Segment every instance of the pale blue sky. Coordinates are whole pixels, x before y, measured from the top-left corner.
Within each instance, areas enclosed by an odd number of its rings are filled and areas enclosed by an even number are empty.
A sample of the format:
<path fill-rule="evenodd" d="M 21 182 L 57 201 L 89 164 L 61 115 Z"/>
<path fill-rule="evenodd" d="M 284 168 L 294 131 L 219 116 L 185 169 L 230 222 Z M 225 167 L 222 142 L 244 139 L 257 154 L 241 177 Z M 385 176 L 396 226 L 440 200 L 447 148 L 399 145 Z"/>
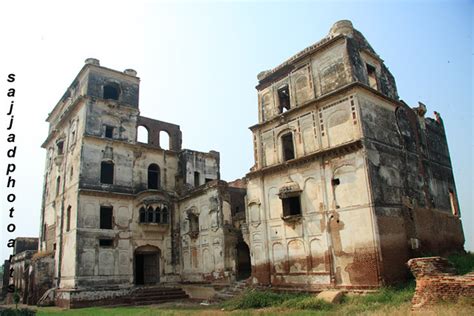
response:
<path fill-rule="evenodd" d="M 0 185 L 2 214 L 0 247 L 2 258 L 7 256 L 6 239 L 12 236 L 34 236 L 38 234 L 45 151 L 39 147 L 47 135 L 47 125 L 44 120 L 82 66 L 85 57 L 99 58 L 103 66 L 121 70 L 133 67 L 141 78 L 140 105 L 142 115 L 179 124 L 183 133 L 183 147 L 205 151 L 213 149 L 221 152 L 221 171 L 223 179 L 230 180 L 244 176 L 252 164 L 252 138 L 248 127 L 257 122 L 256 76 L 260 71 L 274 67 L 294 54 L 324 37 L 334 22 L 343 19 L 351 20 L 355 28 L 361 31 L 395 77 L 400 98 L 413 107 L 420 101 L 427 105 L 429 116 L 435 111 L 440 112 L 445 124 L 463 220 L 467 249 L 474 250 L 474 217 L 472 209 L 473 153 L 472 71 L 473 61 L 473 3 L 468 1 L 334 1 L 294 2 L 218 2 L 178 3 L 132 1 L 30 2 L 19 1 L 0 4 L 0 18 L 2 50 L 0 54 L 0 83 L 2 106 L 6 107 L 7 102 L 4 96 L 6 73 L 17 73 L 17 106 L 15 114 L 18 150 L 16 159 L 17 171 L 16 234 L 7 234 L 5 227 L 10 221 L 6 216 L 5 187 Z M 2 116 L 1 154 L 6 151 L 4 132 L 7 120 Z"/>

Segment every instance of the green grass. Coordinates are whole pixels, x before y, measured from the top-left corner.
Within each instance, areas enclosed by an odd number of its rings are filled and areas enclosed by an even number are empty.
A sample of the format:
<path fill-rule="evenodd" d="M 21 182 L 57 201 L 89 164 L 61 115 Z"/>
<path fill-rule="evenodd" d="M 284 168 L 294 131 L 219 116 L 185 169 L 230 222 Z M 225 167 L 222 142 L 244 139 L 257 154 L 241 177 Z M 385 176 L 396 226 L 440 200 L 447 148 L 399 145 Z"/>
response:
<path fill-rule="evenodd" d="M 120 316 L 137 315 L 141 316 L 150 315 L 177 316 L 197 315 L 202 316 L 220 316 L 230 314 L 236 316 L 265 315 L 296 315 L 300 316 L 309 315 L 371 315 L 375 316 L 390 315 L 406 315 L 411 313 L 411 301 L 415 287 L 415 280 L 406 284 L 395 287 L 385 287 L 373 293 L 362 295 L 346 295 L 340 304 L 332 305 L 316 298 L 315 294 L 295 293 L 277 293 L 269 291 L 247 290 L 241 295 L 225 302 L 218 306 L 208 306 L 190 305 L 176 306 L 171 304 L 140 307 L 118 307 L 114 308 L 96 307 L 71 310 L 64 310 L 56 307 L 38 308 L 38 315 L 76 315 L 80 316 L 97 315 L 116 315 Z M 470 298 L 456 302 L 442 302 L 433 308 L 431 315 L 455 316 L 462 315 L 474 315 L 474 299 Z M 448 257 L 460 274 L 464 274 L 474 270 L 474 254 L 469 252 L 465 254 L 452 255 Z"/>
<path fill-rule="evenodd" d="M 454 265 L 456 269 L 459 274 L 465 274 L 474 271 L 474 253 L 470 252 L 465 253 L 467 254 L 455 254 L 448 256 L 448 260 Z"/>
<path fill-rule="evenodd" d="M 382 308 L 395 308 L 399 306 L 410 304 L 414 291 L 415 286 L 414 281 L 397 287 L 389 287 L 383 288 L 376 292 L 364 295 L 353 295 L 345 296 L 341 304 L 333 305 L 321 300 L 317 299 L 314 294 L 300 294 L 276 293 L 269 291 L 264 291 L 250 290 L 245 292 L 240 296 L 225 302 L 221 306 L 227 310 L 257 309 L 266 308 L 273 308 L 281 311 L 288 310 L 307 310 L 317 314 L 354 315 L 378 310 Z"/>
<path fill-rule="evenodd" d="M 226 310 L 249 309 L 255 309 L 271 307 L 278 307 L 290 309 L 301 309 L 324 310 L 328 310 L 332 308 L 332 305 L 318 299 L 314 295 L 302 293 L 277 293 L 269 291 L 261 291 L 252 289 L 246 291 L 241 295 L 225 302 L 220 306 Z"/>
<path fill-rule="evenodd" d="M 199 314 L 204 311 L 210 312 L 212 310 L 208 307 L 202 307 L 198 306 L 179 308 L 181 307 L 164 308 L 157 306 L 144 306 L 142 307 L 114 307 L 110 308 L 106 307 L 98 307 L 64 310 L 55 307 L 41 308 L 39 309 L 37 315 L 68 315 L 72 316 L 107 315 L 127 316 L 132 315 L 146 316 L 151 315 L 176 316 L 185 315 L 194 315 Z"/>
<path fill-rule="evenodd" d="M 392 308 L 404 305 L 405 304 L 410 303 L 414 293 L 415 285 L 414 281 L 397 287 L 385 287 L 374 293 L 363 295 L 353 295 L 344 297 L 343 302 L 340 306 L 340 311 L 346 315 L 354 315 L 377 310 L 383 308 Z"/>

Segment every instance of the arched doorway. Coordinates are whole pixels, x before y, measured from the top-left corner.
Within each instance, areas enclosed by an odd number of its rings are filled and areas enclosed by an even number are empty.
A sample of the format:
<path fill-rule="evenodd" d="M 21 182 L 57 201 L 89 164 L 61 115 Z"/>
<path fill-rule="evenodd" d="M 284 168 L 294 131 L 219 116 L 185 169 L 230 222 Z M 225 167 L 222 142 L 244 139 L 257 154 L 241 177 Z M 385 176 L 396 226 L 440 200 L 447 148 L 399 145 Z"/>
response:
<path fill-rule="evenodd" d="M 236 247 L 237 251 L 237 277 L 236 275 L 237 280 L 243 280 L 249 278 L 251 275 L 251 269 L 250 252 L 248 247 L 246 243 L 242 241 L 241 241 L 239 242 L 238 242 Z"/>
<path fill-rule="evenodd" d="M 159 248 L 149 245 L 139 247 L 135 250 L 134 257 L 134 267 L 135 285 L 153 285 L 159 283 L 160 279 L 160 256 L 161 252 Z"/>

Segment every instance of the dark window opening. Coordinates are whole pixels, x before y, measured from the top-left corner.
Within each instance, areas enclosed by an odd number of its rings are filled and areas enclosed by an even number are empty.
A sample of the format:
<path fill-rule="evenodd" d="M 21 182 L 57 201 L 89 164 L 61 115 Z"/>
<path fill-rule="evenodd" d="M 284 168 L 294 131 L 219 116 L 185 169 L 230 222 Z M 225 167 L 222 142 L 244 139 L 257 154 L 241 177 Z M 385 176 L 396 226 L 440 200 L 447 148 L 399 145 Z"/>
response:
<path fill-rule="evenodd" d="M 334 178 L 331 180 L 331 184 L 334 186 L 339 185 L 340 183 L 340 179 L 338 178 Z"/>
<path fill-rule="evenodd" d="M 105 206 L 101 206 L 100 209 L 100 229 L 112 229 L 112 225 L 113 209 L 112 207 Z"/>
<path fill-rule="evenodd" d="M 159 166 L 155 164 L 151 164 L 148 168 L 148 189 L 158 189 L 160 186 L 160 170 Z"/>
<path fill-rule="evenodd" d="M 113 240 L 111 239 L 100 239 L 99 242 L 99 246 L 102 247 L 112 247 L 113 245 Z"/>
<path fill-rule="evenodd" d="M 71 206 L 68 206 L 66 216 L 66 232 L 69 232 L 70 231 L 71 215 Z"/>
<path fill-rule="evenodd" d="M 104 161 L 102 162 L 101 163 L 101 169 L 100 182 L 106 184 L 113 184 L 114 172 L 114 163 L 110 161 Z"/>
<path fill-rule="evenodd" d="M 375 67 L 372 66 L 368 64 L 367 65 L 368 83 L 370 87 L 377 90 L 377 86 L 376 71 Z"/>
<path fill-rule="evenodd" d="M 56 180 L 56 195 L 58 195 L 60 191 L 60 184 L 61 180 L 59 175 Z"/>
<path fill-rule="evenodd" d="M 195 214 L 190 214 L 188 215 L 189 225 L 189 231 L 191 235 L 195 235 L 196 236 L 199 232 L 199 216 Z"/>
<path fill-rule="evenodd" d="M 146 211 L 144 207 L 141 207 L 139 211 L 139 219 L 140 223 L 145 223 L 146 221 Z"/>
<path fill-rule="evenodd" d="M 279 88 L 277 92 L 278 93 L 279 103 L 279 113 L 284 113 L 285 111 L 290 109 L 290 97 L 288 84 L 284 86 Z"/>
<path fill-rule="evenodd" d="M 63 153 L 64 141 L 60 140 L 62 141 L 58 141 L 57 144 L 57 151 L 58 155 L 62 155 Z"/>
<path fill-rule="evenodd" d="M 212 181 L 215 179 L 205 178 L 205 183 L 207 183 Z"/>
<path fill-rule="evenodd" d="M 147 222 L 149 223 L 153 223 L 154 221 L 154 211 L 152 207 L 150 205 L 147 210 Z"/>
<path fill-rule="evenodd" d="M 196 171 L 195 173 L 194 171 L 194 186 L 196 187 L 200 185 L 200 173 Z"/>
<path fill-rule="evenodd" d="M 107 84 L 109 85 L 105 85 L 103 89 L 103 98 L 106 99 L 118 100 L 119 98 L 120 90 L 118 86 L 119 85 L 113 84 Z"/>
<path fill-rule="evenodd" d="M 161 223 L 166 224 L 168 223 L 168 211 L 167 207 L 163 207 L 161 214 Z"/>
<path fill-rule="evenodd" d="M 251 275 L 251 265 L 250 252 L 248 247 L 245 243 L 241 241 L 236 245 L 237 255 L 236 261 L 237 268 L 236 279 L 239 280 L 244 280 L 250 277 Z"/>
<path fill-rule="evenodd" d="M 283 154 L 283 161 L 285 161 L 290 160 L 295 158 L 294 148 L 293 139 L 292 133 L 287 133 L 281 137 L 282 146 Z"/>
<path fill-rule="evenodd" d="M 300 196 L 296 196 L 292 197 L 282 198 L 283 213 L 283 217 L 289 216 L 300 215 L 301 215 L 301 213 Z"/>
<path fill-rule="evenodd" d="M 42 234 L 43 240 L 44 242 L 47 238 L 47 226 L 45 223 L 43 226 L 43 232 Z"/>
<path fill-rule="evenodd" d="M 105 129 L 105 137 L 108 138 L 112 139 L 113 137 L 113 133 L 114 127 L 110 126 L 107 126 L 106 124 Z"/>

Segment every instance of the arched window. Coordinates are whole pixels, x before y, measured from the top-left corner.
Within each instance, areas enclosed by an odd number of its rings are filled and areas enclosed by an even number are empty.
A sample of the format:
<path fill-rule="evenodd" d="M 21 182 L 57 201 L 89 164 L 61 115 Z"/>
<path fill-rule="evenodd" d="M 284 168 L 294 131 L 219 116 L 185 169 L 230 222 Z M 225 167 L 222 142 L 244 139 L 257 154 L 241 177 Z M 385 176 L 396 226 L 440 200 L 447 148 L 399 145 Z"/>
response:
<path fill-rule="evenodd" d="M 148 189 L 158 189 L 160 186 L 160 169 L 158 165 L 156 164 L 150 164 L 148 168 Z"/>
<path fill-rule="evenodd" d="M 144 207 L 141 207 L 139 211 L 139 222 L 141 223 L 145 223 L 146 221 L 146 211 Z"/>
<path fill-rule="evenodd" d="M 277 90 L 279 102 L 279 112 L 280 114 L 290 109 L 290 95 L 289 88 L 287 84 L 284 85 Z"/>
<path fill-rule="evenodd" d="M 138 126 L 137 131 L 137 142 L 145 143 L 149 143 L 148 136 L 148 129 L 144 126 Z"/>
<path fill-rule="evenodd" d="M 293 140 L 293 136 L 291 132 L 288 133 L 281 136 L 282 153 L 283 161 L 285 161 L 290 160 L 295 158 L 294 145 Z"/>
<path fill-rule="evenodd" d="M 154 219 L 153 221 L 154 215 L 154 211 L 152 207 L 150 205 L 147 210 L 147 218 L 146 222 L 151 223 L 153 223 Z"/>
<path fill-rule="evenodd" d="M 161 212 L 161 223 L 166 224 L 168 223 L 168 210 L 166 206 L 164 206 Z"/>
<path fill-rule="evenodd" d="M 118 100 L 119 98 L 120 92 L 120 88 L 118 84 L 113 83 L 109 83 L 103 87 L 103 98 L 106 99 Z"/>
<path fill-rule="evenodd" d="M 101 163 L 101 167 L 100 182 L 106 184 L 113 184 L 114 174 L 114 163 L 111 161 L 102 161 Z"/>
<path fill-rule="evenodd" d="M 157 223 L 161 223 L 161 214 L 162 216 L 161 208 L 158 206 L 155 210 L 155 215 L 154 222 Z"/>
<path fill-rule="evenodd" d="M 169 134 L 165 131 L 160 131 L 159 136 L 159 140 L 160 148 L 167 150 L 171 149 L 170 148 L 170 139 Z"/>

